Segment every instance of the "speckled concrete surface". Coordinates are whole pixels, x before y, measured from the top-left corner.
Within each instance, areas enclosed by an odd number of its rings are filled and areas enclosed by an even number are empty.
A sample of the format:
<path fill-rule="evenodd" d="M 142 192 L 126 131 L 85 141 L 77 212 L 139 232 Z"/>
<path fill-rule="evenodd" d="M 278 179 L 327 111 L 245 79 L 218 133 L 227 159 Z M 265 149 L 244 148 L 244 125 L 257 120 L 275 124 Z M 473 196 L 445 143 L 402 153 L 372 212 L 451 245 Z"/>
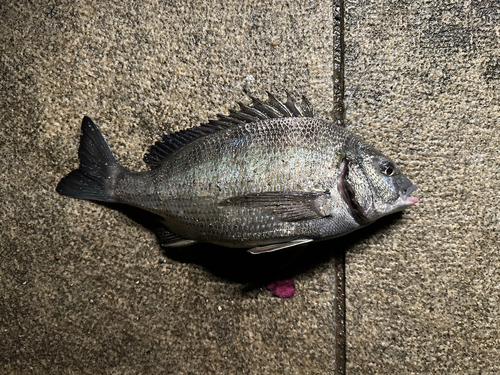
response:
<path fill-rule="evenodd" d="M 497 200 L 500 183 L 500 93 L 500 3 L 496 1 L 350 1 L 346 2 L 345 40 L 346 44 L 345 84 L 346 123 L 400 162 L 404 171 L 419 187 L 420 204 L 404 213 L 400 220 L 368 237 L 349 251 L 346 259 L 347 295 L 347 373 L 411 374 L 496 374 L 500 372 L 500 287 L 499 206 Z"/>
<path fill-rule="evenodd" d="M 308 95 L 322 117 L 330 117 L 333 109 L 333 19 L 332 3 L 235 1 L 164 2 L 160 1 L 109 1 L 105 2 L 41 1 L 28 2 L 2 1 L 0 5 L 0 120 L 1 175 L 0 304 L 0 373 L 31 374 L 133 373 L 170 374 L 322 374 L 334 368 L 333 273 L 332 251 L 313 246 L 298 268 L 297 295 L 290 301 L 272 297 L 258 280 L 265 266 L 247 258 L 202 247 L 185 254 L 163 254 L 153 234 L 123 213 L 97 204 L 60 197 L 54 190 L 58 180 L 76 166 L 79 129 L 83 114 L 92 117 L 103 131 L 120 160 L 130 169 L 143 170 L 142 156 L 147 147 L 164 132 L 192 126 L 232 107 L 236 100 L 245 100 L 244 89 L 261 96 L 268 89 L 284 95 L 284 89 Z"/>

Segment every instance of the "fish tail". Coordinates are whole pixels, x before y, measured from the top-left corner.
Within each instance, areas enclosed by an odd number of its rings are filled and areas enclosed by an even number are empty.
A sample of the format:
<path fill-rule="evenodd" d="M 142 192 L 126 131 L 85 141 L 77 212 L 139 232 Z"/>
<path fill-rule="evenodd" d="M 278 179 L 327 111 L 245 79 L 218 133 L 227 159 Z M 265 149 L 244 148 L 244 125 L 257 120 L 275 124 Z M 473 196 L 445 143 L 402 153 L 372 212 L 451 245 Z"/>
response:
<path fill-rule="evenodd" d="M 80 144 L 78 152 L 80 163 L 79 168 L 71 172 L 60 181 L 56 189 L 59 194 L 71 197 L 81 199 L 110 202 L 115 201 L 113 190 L 114 184 L 118 175 L 127 171 L 117 159 L 99 129 L 89 117 L 85 116 L 82 122 Z"/>

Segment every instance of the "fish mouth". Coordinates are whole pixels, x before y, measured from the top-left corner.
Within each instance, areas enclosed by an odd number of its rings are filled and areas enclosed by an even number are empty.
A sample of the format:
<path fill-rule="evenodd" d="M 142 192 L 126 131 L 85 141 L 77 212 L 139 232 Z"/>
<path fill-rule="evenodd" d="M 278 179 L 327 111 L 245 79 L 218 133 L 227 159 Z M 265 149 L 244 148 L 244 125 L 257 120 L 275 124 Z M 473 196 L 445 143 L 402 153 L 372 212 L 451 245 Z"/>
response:
<path fill-rule="evenodd" d="M 419 200 L 417 197 L 409 196 L 419 188 L 416 185 L 412 184 L 411 186 L 406 189 L 403 193 L 401 197 L 404 203 L 411 205 L 415 204 L 419 202 Z"/>

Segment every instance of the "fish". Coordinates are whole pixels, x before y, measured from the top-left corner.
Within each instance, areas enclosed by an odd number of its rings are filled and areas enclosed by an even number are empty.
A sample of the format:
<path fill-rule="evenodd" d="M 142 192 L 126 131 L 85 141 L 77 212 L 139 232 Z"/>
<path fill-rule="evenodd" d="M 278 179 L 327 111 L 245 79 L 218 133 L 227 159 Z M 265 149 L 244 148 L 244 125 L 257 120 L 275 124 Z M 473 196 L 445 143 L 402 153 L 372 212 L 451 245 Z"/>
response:
<path fill-rule="evenodd" d="M 411 195 L 418 188 L 401 171 L 393 161 L 345 128 L 330 121 L 317 118 L 309 101 L 304 95 L 300 102 L 287 92 L 287 101 L 282 101 L 269 91 L 267 102 L 251 96 L 252 104 L 238 103 L 239 109 L 231 109 L 228 115 L 218 114 L 216 120 L 163 136 L 143 156 L 150 169 L 143 172 L 134 172 L 127 169 L 118 161 L 97 125 L 88 117 L 83 117 L 78 155 L 80 166 L 61 179 L 55 190 L 63 196 L 86 200 L 126 204 L 145 210 L 161 217 L 162 224 L 161 245 L 165 247 L 181 247 L 199 243 L 210 243 L 226 247 L 247 249 L 252 254 L 268 253 L 294 247 L 304 247 L 311 242 L 332 239 L 349 233 L 370 224 L 382 217 L 407 208 L 418 202 L 418 198 Z"/>

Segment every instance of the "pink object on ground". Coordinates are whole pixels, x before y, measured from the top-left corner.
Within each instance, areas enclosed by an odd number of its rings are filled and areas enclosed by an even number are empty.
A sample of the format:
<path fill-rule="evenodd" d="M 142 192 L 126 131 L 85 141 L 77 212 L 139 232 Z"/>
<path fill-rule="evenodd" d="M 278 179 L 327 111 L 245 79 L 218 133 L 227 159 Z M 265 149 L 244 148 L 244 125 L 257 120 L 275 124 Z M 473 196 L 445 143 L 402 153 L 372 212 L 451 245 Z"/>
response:
<path fill-rule="evenodd" d="M 289 278 L 291 279 L 279 280 L 272 282 L 267 285 L 267 289 L 273 293 L 275 295 L 280 298 L 289 298 L 293 296 L 295 292 L 295 287 L 293 278 Z"/>

